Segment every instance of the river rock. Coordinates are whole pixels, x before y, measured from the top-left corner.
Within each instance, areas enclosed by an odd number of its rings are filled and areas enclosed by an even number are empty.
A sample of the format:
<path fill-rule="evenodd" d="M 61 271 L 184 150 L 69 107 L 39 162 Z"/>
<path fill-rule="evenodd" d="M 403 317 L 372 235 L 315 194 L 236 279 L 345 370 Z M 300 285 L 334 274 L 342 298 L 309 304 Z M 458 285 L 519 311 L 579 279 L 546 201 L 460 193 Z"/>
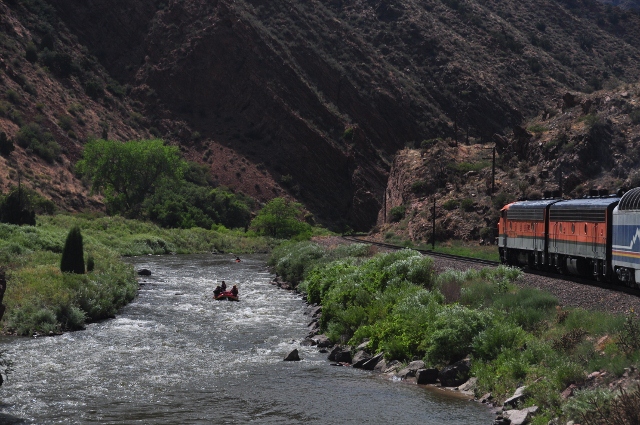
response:
<path fill-rule="evenodd" d="M 317 335 L 313 337 L 313 340 L 316 341 L 318 348 L 324 348 L 328 347 L 332 345 L 330 341 L 327 336 L 320 334 L 322 335 Z"/>
<path fill-rule="evenodd" d="M 473 395 L 475 387 L 476 387 L 477 380 L 476 376 L 469 379 L 469 380 L 458 387 L 458 391 L 466 395 Z"/>
<path fill-rule="evenodd" d="M 336 345 L 330 353 L 328 357 L 328 360 L 337 362 L 342 363 L 351 363 L 352 359 L 351 354 L 351 347 L 347 346 L 340 345 Z"/>
<path fill-rule="evenodd" d="M 374 370 L 381 361 L 384 362 L 383 355 L 383 353 L 380 353 L 375 356 L 369 359 L 360 366 L 364 370 Z M 354 366 L 355 368 L 355 363 Z"/>
<path fill-rule="evenodd" d="M 383 373 L 385 369 L 389 366 L 388 365 L 387 361 L 383 358 L 381 358 L 377 364 L 375 366 L 373 370 L 377 372 Z"/>
<path fill-rule="evenodd" d="M 390 373 L 395 373 L 399 370 L 402 365 L 402 363 L 401 362 L 397 360 L 393 360 L 386 365 L 386 367 L 383 372 L 387 374 Z"/>
<path fill-rule="evenodd" d="M 471 364 L 469 360 L 465 359 L 448 366 L 439 371 L 439 379 L 443 387 L 456 387 L 462 384 L 468 380 L 471 367 Z"/>
<path fill-rule="evenodd" d="M 417 384 L 423 385 L 430 384 L 434 384 L 437 382 L 439 374 L 439 370 L 435 368 L 429 368 L 425 369 L 420 369 L 416 371 L 416 378 Z"/>
<path fill-rule="evenodd" d="M 150 276 L 152 274 L 150 270 L 146 269 L 141 269 L 137 271 L 137 274 L 141 276 Z"/>
<path fill-rule="evenodd" d="M 307 307 L 305 314 L 315 318 L 316 317 L 320 315 L 322 310 L 322 307 L 314 304 Z"/>
<path fill-rule="evenodd" d="M 297 349 L 295 349 L 289 353 L 284 359 L 284 361 L 299 361 L 301 360 Z"/>
<path fill-rule="evenodd" d="M 369 339 L 365 339 L 361 344 L 356 347 L 356 352 L 362 350 L 366 352 L 369 344 Z"/>
<path fill-rule="evenodd" d="M 311 338 L 305 338 L 305 339 L 301 341 L 300 345 L 303 346 L 313 346 L 317 344 L 316 341 Z"/>
<path fill-rule="evenodd" d="M 516 406 L 518 402 L 522 401 L 525 397 L 525 393 L 524 392 L 526 388 L 526 386 L 522 386 L 522 387 L 517 388 L 514 394 L 504 402 L 503 406 L 507 407 L 510 406 L 514 407 Z"/>
<path fill-rule="evenodd" d="M 365 351 L 364 350 L 360 350 L 356 352 L 356 353 L 353 357 L 352 362 L 352 366 L 355 368 L 362 368 L 362 365 L 372 358 L 372 356 Z"/>
<path fill-rule="evenodd" d="M 401 379 L 405 379 L 415 377 L 417 370 L 424 368 L 424 363 L 421 359 L 410 363 L 404 368 L 395 375 Z"/>
<path fill-rule="evenodd" d="M 534 414 L 538 410 L 538 406 L 533 406 L 528 408 L 520 410 L 508 410 L 503 412 L 503 416 L 510 421 L 510 425 L 523 425 L 528 423 L 530 416 Z"/>

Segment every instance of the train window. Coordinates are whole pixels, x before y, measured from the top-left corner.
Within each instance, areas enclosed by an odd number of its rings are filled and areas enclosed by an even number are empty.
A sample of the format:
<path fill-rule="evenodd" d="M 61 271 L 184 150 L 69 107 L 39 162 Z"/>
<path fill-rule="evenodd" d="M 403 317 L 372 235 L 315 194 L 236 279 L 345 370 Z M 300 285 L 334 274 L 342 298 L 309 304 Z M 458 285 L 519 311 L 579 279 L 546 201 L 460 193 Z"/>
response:
<path fill-rule="evenodd" d="M 575 232 L 575 224 L 572 223 L 571 228 L 571 233 L 574 234 Z"/>
<path fill-rule="evenodd" d="M 560 223 L 559 226 L 559 232 L 562 233 L 563 229 L 562 223 Z"/>
<path fill-rule="evenodd" d="M 513 229 L 513 225 L 512 224 L 514 223 L 510 222 L 509 223 L 509 229 L 512 230 Z"/>

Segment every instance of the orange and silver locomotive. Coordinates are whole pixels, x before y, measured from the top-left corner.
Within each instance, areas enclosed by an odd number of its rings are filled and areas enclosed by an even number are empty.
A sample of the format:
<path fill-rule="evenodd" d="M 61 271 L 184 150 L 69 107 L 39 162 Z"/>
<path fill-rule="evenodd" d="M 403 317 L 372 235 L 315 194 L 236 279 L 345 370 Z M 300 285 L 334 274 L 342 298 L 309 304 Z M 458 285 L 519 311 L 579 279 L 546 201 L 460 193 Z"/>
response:
<path fill-rule="evenodd" d="M 593 194 L 587 198 L 573 200 L 551 199 L 513 202 L 502 209 L 498 227 L 498 243 L 501 261 L 507 264 L 593 277 L 599 280 L 624 283 L 636 287 L 640 281 L 640 187 L 621 195 Z"/>

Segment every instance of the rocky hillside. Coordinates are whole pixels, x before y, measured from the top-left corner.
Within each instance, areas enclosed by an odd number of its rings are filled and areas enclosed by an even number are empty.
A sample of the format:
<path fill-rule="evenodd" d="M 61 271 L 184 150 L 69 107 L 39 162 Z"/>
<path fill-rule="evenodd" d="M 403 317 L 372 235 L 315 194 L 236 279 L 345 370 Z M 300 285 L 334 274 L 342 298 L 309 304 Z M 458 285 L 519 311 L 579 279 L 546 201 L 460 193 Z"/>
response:
<path fill-rule="evenodd" d="M 640 186 L 640 84 L 622 85 L 615 90 L 599 91 L 589 94 L 567 92 L 557 103 L 548 105 L 541 114 L 527 122 L 525 127 L 516 126 L 507 137 L 496 134 L 492 144 L 469 145 L 451 140 L 431 140 L 424 142 L 422 150 L 406 149 L 397 156 L 390 174 L 385 206 L 379 214 L 377 230 L 378 238 L 384 238 L 384 234 L 398 234 L 415 241 L 429 241 L 432 237 L 433 203 L 436 199 L 436 235 L 438 240 L 453 238 L 486 243 L 492 241 L 497 223 L 499 209 L 507 202 L 519 199 L 539 199 L 549 193 L 570 198 L 582 197 L 589 194 L 591 190 L 606 191 L 611 194 L 618 191 Z M 493 173 L 493 146 L 496 150 L 495 173 Z"/>
<path fill-rule="evenodd" d="M 217 181 L 264 201 L 285 194 L 300 200 L 322 223 L 366 231 L 377 221 L 394 156 L 404 147 L 419 147 L 422 141 L 439 137 L 472 145 L 492 142 L 494 134 L 509 138 L 511 130 L 553 107 L 567 91 L 580 96 L 638 81 L 640 70 L 640 20 L 637 14 L 589 0 L 478 1 L 474 0 L 342 0 L 320 1 L 194 0 L 190 2 L 149 0 L 90 0 L 80 3 L 67 0 L 13 0 L 0 3 L 0 62 L 3 72 L 0 82 L 0 129 L 14 139 L 22 127 L 35 123 L 61 148 L 54 155 L 40 154 L 25 142 L 0 163 L 0 182 L 5 190 L 20 174 L 26 182 L 68 210 L 99 206 L 99 199 L 89 200 L 87 190 L 70 172 L 88 136 L 127 139 L 155 136 L 181 146 L 187 158 L 209 164 Z"/>

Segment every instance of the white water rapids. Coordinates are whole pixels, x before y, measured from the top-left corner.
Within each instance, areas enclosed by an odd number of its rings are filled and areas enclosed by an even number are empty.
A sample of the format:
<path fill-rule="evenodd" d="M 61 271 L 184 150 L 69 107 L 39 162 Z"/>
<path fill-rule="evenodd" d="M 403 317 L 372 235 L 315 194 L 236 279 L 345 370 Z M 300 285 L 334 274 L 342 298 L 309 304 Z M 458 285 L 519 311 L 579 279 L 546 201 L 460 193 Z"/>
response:
<path fill-rule="evenodd" d="M 137 298 L 113 319 L 89 325 L 86 330 L 54 337 L 32 338 L 2 338 L 0 347 L 7 349 L 16 369 L 0 389 L 0 424 L 321 424 L 448 424 L 463 425 L 490 424 L 493 416 L 485 406 L 406 383 L 393 382 L 377 374 L 345 367 L 333 367 L 315 347 L 300 347 L 299 342 L 306 336 L 309 317 L 304 315 L 305 304 L 297 295 L 268 284 L 273 276 L 265 269 L 265 256 L 245 256 L 240 264 L 223 255 L 192 255 L 188 256 L 150 256 L 127 259 L 136 269 L 148 268 L 153 275 L 139 279 L 143 284 Z M 212 301 L 212 290 L 222 280 L 239 286 L 241 302 Z M 284 356 L 297 347 L 303 360 L 299 362 L 283 362 Z"/>

